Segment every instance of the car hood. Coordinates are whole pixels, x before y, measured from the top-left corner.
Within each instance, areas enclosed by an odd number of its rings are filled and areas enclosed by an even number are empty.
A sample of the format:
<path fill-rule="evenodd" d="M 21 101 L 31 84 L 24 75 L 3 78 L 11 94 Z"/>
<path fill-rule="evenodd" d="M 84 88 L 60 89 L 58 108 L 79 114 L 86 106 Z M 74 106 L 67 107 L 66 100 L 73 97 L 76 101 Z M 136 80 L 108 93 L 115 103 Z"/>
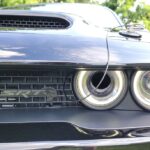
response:
<path fill-rule="evenodd" d="M 110 32 L 108 35 L 108 41 L 110 58 L 109 63 L 110 67 L 116 66 L 117 67 L 123 66 L 124 67 L 144 67 L 149 66 L 150 62 L 150 34 L 148 31 L 144 31 L 142 32 L 138 32 L 143 35 L 142 36 L 140 39 L 136 38 L 128 38 L 124 36 L 122 36 L 117 32 Z"/>
<path fill-rule="evenodd" d="M 57 12 L 43 11 L 39 9 L 46 4 L 38 6 L 25 6 L 10 8 L 3 8 L 0 11 L 0 15 L 13 15 L 40 16 L 55 17 L 64 18 L 70 21 L 71 25 L 69 28 L 56 30 L 52 29 L 35 29 L 37 30 L 29 29 L 24 29 L 22 30 L 18 28 L 14 28 L 9 30 L 9 28 L 0 28 L 0 63 L 3 64 L 46 64 L 71 66 L 74 65 L 78 67 L 82 68 L 90 66 L 94 67 L 103 67 L 105 68 L 108 62 L 108 53 L 106 41 L 106 36 L 107 32 L 103 30 L 99 30 L 99 29 L 89 24 L 81 17 L 70 14 Z M 35 8 L 39 8 L 38 10 Z"/>
<path fill-rule="evenodd" d="M 79 32 L 78 28 L 63 30 L 42 30 L 38 31 L 38 30 L 34 31 L 24 30 L 6 31 L 0 30 L 0 64 L 19 64 L 52 64 L 70 66 L 75 65 L 80 68 L 89 66 L 101 67 L 105 67 L 108 62 L 108 53 L 106 43 L 106 33 L 104 32 L 97 33 L 93 30 L 89 30 L 85 31 L 83 28 L 84 33 Z M 88 35 L 87 32 L 92 32 L 92 35 Z"/>

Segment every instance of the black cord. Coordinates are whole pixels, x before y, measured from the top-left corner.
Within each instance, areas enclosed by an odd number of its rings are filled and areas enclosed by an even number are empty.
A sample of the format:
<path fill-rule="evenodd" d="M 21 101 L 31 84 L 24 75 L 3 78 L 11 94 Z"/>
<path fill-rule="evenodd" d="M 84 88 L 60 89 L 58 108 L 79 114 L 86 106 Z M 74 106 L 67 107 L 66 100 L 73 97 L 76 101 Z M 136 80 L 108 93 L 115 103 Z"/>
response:
<path fill-rule="evenodd" d="M 106 37 L 106 41 L 107 55 L 107 59 L 108 57 L 107 61 L 106 68 L 104 73 L 102 77 L 96 87 L 96 88 L 93 89 L 93 92 L 96 91 L 103 81 L 107 73 L 109 66 L 109 52 L 108 39 L 108 31 Z M 66 81 L 69 75 L 70 75 L 69 73 L 66 77 L 65 75 L 65 78 L 63 86 L 63 91 L 66 98 L 68 101 L 68 97 L 65 90 Z M 91 97 L 92 92 L 89 92 L 91 93 L 82 99 L 78 99 L 77 101 L 82 101 L 89 97 L 90 95 Z"/>
<path fill-rule="evenodd" d="M 65 90 L 66 82 L 68 78 L 68 76 L 72 75 L 73 77 L 73 73 L 71 72 L 72 73 L 68 73 L 65 77 L 63 85 L 63 92 L 65 96 L 66 100 L 72 100 L 70 99 L 69 99 L 67 95 Z M 71 79 L 73 80 L 73 78 Z M 73 81 L 71 82 L 73 83 Z"/>

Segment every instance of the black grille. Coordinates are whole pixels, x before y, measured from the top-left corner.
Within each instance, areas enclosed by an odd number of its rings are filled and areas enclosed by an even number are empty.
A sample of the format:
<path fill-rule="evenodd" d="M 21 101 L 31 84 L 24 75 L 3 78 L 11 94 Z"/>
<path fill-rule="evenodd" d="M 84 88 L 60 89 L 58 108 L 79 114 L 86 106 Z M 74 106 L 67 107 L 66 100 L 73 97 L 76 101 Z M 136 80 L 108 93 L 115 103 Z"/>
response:
<path fill-rule="evenodd" d="M 28 16 L 13 16 L 7 15 L 9 16 L 4 15 L 6 16 L 1 15 L 0 18 L 0 27 L 4 27 L 17 28 L 37 28 L 42 29 L 40 28 L 51 29 L 64 29 L 68 27 L 70 26 L 68 25 L 70 25 L 68 21 L 64 19 L 55 17 L 44 17 Z"/>
<path fill-rule="evenodd" d="M 27 107 L 44 107 L 63 106 L 77 106 L 78 102 L 75 97 L 73 91 L 72 86 L 73 72 L 57 71 L 51 70 L 53 71 L 0 71 L 0 107 L 2 108 L 6 108 Z M 56 90 L 57 94 L 57 96 L 56 96 L 51 99 L 48 98 L 47 95 L 38 94 L 38 97 L 36 93 L 45 88 L 51 88 Z M 24 91 L 28 93 L 19 95 L 21 94 L 18 93 L 22 91 Z M 35 95 L 33 94 L 28 94 L 32 91 L 35 91 Z M 10 94 L 11 92 L 16 93 L 15 96 Z M 5 90 L 5 97 L 3 94 Z"/>

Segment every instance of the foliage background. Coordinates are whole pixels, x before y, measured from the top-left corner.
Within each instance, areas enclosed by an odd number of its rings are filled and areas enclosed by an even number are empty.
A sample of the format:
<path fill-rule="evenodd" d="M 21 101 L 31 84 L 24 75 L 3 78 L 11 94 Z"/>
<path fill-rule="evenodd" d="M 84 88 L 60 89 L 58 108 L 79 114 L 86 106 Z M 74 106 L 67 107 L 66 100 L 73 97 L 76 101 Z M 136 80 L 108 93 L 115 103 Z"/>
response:
<path fill-rule="evenodd" d="M 75 2 L 86 3 L 94 3 L 103 5 L 108 7 L 115 11 L 123 20 L 126 23 L 139 23 L 145 25 L 146 28 L 150 30 L 150 5 L 146 5 L 145 1 L 147 0 L 0 0 L 0 7 L 10 6 L 14 6 L 22 4 L 31 4 L 44 3 L 61 2 L 67 2 L 71 3 Z M 101 2 L 103 1 L 103 3 Z"/>

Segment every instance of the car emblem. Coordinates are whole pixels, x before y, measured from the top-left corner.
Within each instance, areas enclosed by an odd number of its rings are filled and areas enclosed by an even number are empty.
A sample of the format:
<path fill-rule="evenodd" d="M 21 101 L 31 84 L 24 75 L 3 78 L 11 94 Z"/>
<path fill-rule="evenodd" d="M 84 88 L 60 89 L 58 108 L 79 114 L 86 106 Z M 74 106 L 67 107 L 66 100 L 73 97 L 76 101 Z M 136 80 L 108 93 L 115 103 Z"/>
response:
<path fill-rule="evenodd" d="M 17 90 L 0 90 L 0 97 L 22 97 L 26 98 L 33 97 L 47 97 L 47 100 L 50 101 L 54 99 L 56 96 L 57 98 L 57 93 L 56 89 L 55 89 L 51 87 L 46 87 L 41 89 L 35 90 L 27 90 L 19 89 L 21 90 L 15 89 Z"/>

